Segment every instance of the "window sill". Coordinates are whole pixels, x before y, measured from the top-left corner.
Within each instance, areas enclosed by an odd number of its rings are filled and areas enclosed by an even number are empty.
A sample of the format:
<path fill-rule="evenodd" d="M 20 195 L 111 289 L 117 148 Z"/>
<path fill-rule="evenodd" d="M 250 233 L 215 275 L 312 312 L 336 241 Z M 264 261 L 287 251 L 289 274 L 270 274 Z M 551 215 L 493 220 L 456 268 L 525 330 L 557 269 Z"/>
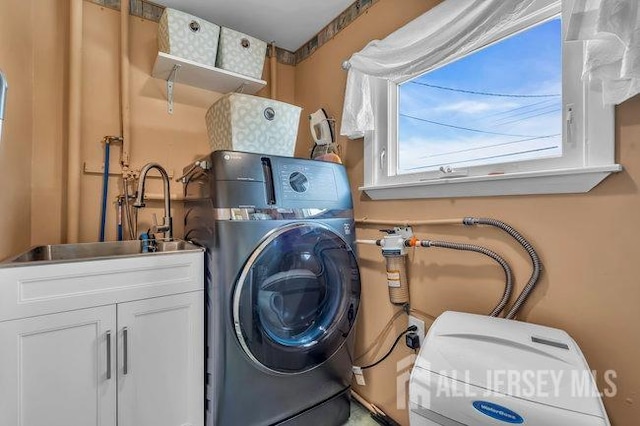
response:
<path fill-rule="evenodd" d="M 620 172 L 623 166 L 616 164 L 604 166 L 596 166 L 568 169 L 538 171 L 534 172 L 523 172 L 494 175 L 436 179 L 427 181 L 398 184 L 372 185 L 360 187 L 372 200 L 463 197 L 517 195 L 540 194 L 585 193 L 589 191 L 612 173 Z"/>

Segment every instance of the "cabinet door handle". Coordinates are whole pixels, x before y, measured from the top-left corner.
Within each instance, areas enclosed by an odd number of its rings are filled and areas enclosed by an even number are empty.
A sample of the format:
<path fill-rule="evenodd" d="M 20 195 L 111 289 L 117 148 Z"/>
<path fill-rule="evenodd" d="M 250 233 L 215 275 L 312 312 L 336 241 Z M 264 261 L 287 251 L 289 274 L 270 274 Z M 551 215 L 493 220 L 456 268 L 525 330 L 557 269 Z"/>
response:
<path fill-rule="evenodd" d="M 106 349 L 107 353 L 106 364 L 107 372 L 106 376 L 107 380 L 110 380 L 111 378 L 112 373 L 111 372 L 112 368 L 111 363 L 111 330 L 106 331 Z"/>
<path fill-rule="evenodd" d="M 124 375 L 128 374 L 128 328 L 124 326 L 123 331 L 123 373 Z"/>

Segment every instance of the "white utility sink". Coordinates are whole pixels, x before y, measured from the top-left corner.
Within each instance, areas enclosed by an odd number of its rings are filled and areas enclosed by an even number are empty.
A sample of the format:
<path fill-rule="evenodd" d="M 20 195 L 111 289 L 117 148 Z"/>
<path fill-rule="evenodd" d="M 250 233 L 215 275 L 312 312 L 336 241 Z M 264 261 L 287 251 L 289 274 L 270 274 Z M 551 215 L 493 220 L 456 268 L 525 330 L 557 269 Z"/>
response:
<path fill-rule="evenodd" d="M 0 321 L 110 304 L 199 290 L 203 290 L 204 249 L 187 242 L 178 240 L 165 241 L 157 240 L 144 252 L 142 241 L 131 241 L 37 246 L 17 256 L 0 263 Z"/>

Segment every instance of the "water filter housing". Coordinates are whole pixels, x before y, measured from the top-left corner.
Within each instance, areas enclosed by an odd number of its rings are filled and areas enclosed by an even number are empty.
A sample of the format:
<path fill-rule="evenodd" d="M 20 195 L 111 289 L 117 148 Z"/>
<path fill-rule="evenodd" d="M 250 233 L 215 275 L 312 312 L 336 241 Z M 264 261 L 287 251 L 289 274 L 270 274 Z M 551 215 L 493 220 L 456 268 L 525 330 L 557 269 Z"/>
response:
<path fill-rule="evenodd" d="M 575 341 L 565 331 L 518 321 L 457 312 L 444 312 L 432 325 L 412 370 L 409 389 L 410 425 L 415 426 L 448 425 L 494 425 L 507 424 L 601 426 L 610 425 L 600 396 L 584 356 Z"/>

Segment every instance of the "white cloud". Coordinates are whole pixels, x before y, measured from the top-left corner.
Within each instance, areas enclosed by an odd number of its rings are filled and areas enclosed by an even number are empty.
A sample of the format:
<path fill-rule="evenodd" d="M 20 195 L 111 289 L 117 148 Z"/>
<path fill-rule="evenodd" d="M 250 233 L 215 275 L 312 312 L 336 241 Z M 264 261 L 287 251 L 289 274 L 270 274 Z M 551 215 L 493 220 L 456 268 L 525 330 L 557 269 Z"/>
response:
<path fill-rule="evenodd" d="M 455 112 L 471 114 L 475 114 L 493 110 L 495 109 L 495 105 L 485 102 L 469 100 L 465 100 L 459 102 L 447 104 L 442 104 L 436 108 L 439 110 L 446 112 Z"/>
<path fill-rule="evenodd" d="M 399 163 L 400 169 L 408 171 L 414 169 L 424 167 L 436 169 L 443 164 L 454 164 L 460 167 L 464 167 L 470 165 L 467 161 L 473 158 L 486 158 L 486 160 L 472 161 L 475 165 L 482 164 L 500 163 L 504 161 L 523 160 L 544 157 L 551 155 L 558 155 L 561 151 L 557 149 L 535 152 L 508 159 L 502 156 L 516 153 L 561 145 L 561 136 L 545 139 L 518 141 L 512 137 L 484 135 L 474 135 L 452 140 L 426 136 L 415 136 L 402 141 L 399 147 Z"/>

